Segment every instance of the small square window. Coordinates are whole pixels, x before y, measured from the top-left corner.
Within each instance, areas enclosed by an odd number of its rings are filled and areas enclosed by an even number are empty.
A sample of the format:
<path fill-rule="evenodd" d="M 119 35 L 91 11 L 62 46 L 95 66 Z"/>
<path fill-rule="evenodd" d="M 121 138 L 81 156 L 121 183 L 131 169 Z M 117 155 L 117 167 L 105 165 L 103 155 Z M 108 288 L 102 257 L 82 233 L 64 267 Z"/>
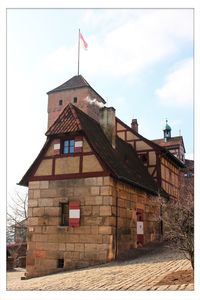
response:
<path fill-rule="evenodd" d="M 77 97 L 74 97 L 73 99 L 73 103 L 77 103 Z"/>
<path fill-rule="evenodd" d="M 63 104 L 63 100 L 61 98 L 59 101 L 59 106 L 62 106 Z"/>
<path fill-rule="evenodd" d="M 148 157 L 147 153 L 143 153 L 138 155 L 140 159 L 141 159 L 144 164 L 147 164 L 148 162 Z"/>

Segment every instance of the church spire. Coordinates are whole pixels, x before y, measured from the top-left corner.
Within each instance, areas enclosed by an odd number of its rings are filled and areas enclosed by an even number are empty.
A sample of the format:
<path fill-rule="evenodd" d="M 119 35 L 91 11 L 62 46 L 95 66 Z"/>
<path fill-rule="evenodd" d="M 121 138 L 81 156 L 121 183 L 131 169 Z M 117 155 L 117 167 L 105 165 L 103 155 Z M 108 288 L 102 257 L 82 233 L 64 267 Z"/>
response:
<path fill-rule="evenodd" d="M 166 141 L 171 138 L 171 128 L 168 124 L 168 120 L 166 118 L 166 123 L 164 129 L 163 128 L 164 136 L 164 140 Z"/>

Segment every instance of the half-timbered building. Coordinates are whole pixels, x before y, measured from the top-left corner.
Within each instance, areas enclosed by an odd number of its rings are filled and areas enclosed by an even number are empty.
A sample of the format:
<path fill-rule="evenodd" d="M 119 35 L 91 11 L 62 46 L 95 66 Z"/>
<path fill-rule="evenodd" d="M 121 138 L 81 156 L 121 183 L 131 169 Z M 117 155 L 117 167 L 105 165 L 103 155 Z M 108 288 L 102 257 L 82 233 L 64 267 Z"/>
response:
<path fill-rule="evenodd" d="M 39 154 L 19 183 L 29 188 L 28 214 L 28 240 L 26 278 L 56 272 L 60 270 L 77 268 L 106 262 L 115 259 L 128 250 L 142 246 L 154 240 L 159 240 L 162 236 L 160 220 L 161 198 L 178 198 L 179 182 L 179 171 L 184 164 L 165 148 L 145 138 L 139 134 L 137 120 L 133 120 L 131 128 L 115 116 L 115 108 L 105 106 L 105 101 L 88 83 L 81 75 L 72 78 L 57 88 L 48 93 L 48 128 L 46 134 L 47 139 Z"/>
<path fill-rule="evenodd" d="M 122 139 L 128 143 L 132 145 L 133 149 L 137 152 L 138 157 L 139 157 L 150 174 L 158 185 L 161 190 L 163 189 L 168 195 L 170 197 L 176 200 L 179 198 L 179 185 L 180 171 L 184 166 L 183 162 L 169 151 L 167 147 L 160 146 L 158 142 L 148 140 L 138 133 L 138 127 L 137 120 L 132 120 L 132 126 L 130 127 L 119 119 L 116 118 L 117 125 L 116 127 L 117 135 Z M 134 125 L 137 124 L 137 126 Z"/>

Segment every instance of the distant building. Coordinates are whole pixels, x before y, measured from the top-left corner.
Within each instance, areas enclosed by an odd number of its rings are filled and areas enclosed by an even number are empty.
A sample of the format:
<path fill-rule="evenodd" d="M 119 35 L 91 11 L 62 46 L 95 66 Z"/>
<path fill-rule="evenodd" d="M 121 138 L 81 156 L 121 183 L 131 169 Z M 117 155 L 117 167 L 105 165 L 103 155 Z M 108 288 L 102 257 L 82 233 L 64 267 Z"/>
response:
<path fill-rule="evenodd" d="M 48 128 L 46 133 L 47 139 L 39 154 L 19 183 L 29 188 L 28 214 L 28 244 L 26 274 L 27 278 L 80 267 L 102 263 L 115 259 L 121 254 L 130 249 L 141 247 L 149 242 L 162 239 L 162 227 L 160 221 L 161 199 L 169 199 L 178 200 L 180 187 L 180 172 L 184 166 L 182 157 L 171 152 L 172 149 L 167 147 L 167 142 L 172 139 L 169 130 L 164 146 L 157 141 L 150 141 L 139 134 L 137 119 L 133 119 L 131 127 L 115 116 L 115 108 L 105 106 L 105 101 L 89 84 L 80 74 L 72 78 L 60 86 L 48 92 Z M 177 146 L 178 149 L 183 147 L 183 142 Z"/>
<path fill-rule="evenodd" d="M 163 139 L 161 139 L 153 140 L 153 142 L 163 147 L 169 151 L 182 162 L 185 163 L 185 148 L 182 136 L 171 137 L 171 128 L 168 124 L 168 122 L 166 119 L 166 124 L 164 130 L 163 128 L 164 135 Z"/>

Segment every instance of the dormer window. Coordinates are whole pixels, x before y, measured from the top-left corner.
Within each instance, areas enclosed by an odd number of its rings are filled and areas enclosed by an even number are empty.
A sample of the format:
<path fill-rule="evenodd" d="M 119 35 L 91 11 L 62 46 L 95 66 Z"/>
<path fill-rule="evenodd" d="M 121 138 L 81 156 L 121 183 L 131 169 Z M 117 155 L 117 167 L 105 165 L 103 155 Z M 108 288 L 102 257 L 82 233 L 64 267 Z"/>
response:
<path fill-rule="evenodd" d="M 63 100 L 61 98 L 59 101 L 59 106 L 62 106 L 63 104 Z"/>
<path fill-rule="evenodd" d="M 75 144 L 75 140 L 65 140 L 64 143 L 63 153 L 66 154 L 73 154 L 74 152 Z"/>
<path fill-rule="evenodd" d="M 82 152 L 83 146 L 83 140 L 82 136 L 76 136 L 76 137 L 69 139 L 63 141 L 63 154 L 71 154 L 78 153 Z"/>

